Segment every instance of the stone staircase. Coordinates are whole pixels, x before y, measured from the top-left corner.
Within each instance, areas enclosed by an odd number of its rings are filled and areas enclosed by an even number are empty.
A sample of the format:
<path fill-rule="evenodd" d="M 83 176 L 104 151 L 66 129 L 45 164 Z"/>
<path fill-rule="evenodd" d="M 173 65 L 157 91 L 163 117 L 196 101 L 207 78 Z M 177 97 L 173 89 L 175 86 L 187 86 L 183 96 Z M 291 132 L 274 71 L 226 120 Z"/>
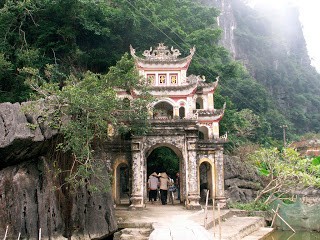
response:
<path fill-rule="evenodd" d="M 221 215 L 221 228 L 218 224 L 218 220 L 216 215 L 214 222 L 212 218 L 208 217 L 208 222 L 206 228 L 210 233 L 210 235 L 215 237 L 212 239 L 220 239 L 219 236 L 221 230 L 221 239 L 224 240 L 260 240 L 274 230 L 271 228 L 265 227 L 266 225 L 264 217 L 259 217 L 247 216 L 244 211 L 236 211 L 230 210 L 232 211 L 226 212 Z M 211 213 L 209 209 L 209 214 Z"/>
<path fill-rule="evenodd" d="M 148 209 L 141 211 L 118 211 L 116 215 L 118 219 L 118 225 L 121 230 L 114 234 L 114 240 L 145 240 L 149 239 L 164 240 L 168 239 L 173 240 L 181 240 L 194 239 L 209 240 L 220 239 L 220 228 L 221 230 L 221 240 L 259 240 L 269 233 L 274 229 L 265 227 L 265 220 L 262 213 L 259 217 L 248 216 L 248 212 L 239 210 L 221 209 L 220 213 L 221 217 L 221 226 L 218 225 L 218 210 L 213 211 L 212 208 L 208 208 L 207 214 L 206 227 L 204 224 L 205 210 L 194 211 L 186 210 L 181 206 L 160 206 L 149 206 Z M 167 237 L 168 233 L 170 237 Z"/>
<path fill-rule="evenodd" d="M 259 229 L 264 227 L 265 226 L 265 222 L 263 218 L 261 217 L 244 217 L 232 216 L 221 223 L 221 226 L 217 225 L 213 228 L 208 229 L 211 235 L 216 237 L 213 239 L 219 239 L 220 229 L 221 231 L 221 239 L 226 240 L 240 240 L 251 234 Z"/>

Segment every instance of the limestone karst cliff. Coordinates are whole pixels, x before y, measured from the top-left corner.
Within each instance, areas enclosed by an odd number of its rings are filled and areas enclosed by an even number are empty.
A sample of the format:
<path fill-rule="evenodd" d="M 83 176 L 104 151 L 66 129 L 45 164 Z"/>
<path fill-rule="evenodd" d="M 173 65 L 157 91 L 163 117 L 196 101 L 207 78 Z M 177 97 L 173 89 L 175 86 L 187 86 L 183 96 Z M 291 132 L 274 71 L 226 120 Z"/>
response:
<path fill-rule="evenodd" d="M 222 34 L 220 43 L 230 51 L 232 57 L 243 64 L 249 72 L 252 77 L 260 84 L 262 84 L 270 96 L 270 99 L 266 103 L 267 108 L 273 109 L 268 112 L 266 118 L 269 123 L 279 125 L 279 121 L 290 125 L 290 130 L 287 134 L 302 134 L 306 132 L 317 132 L 320 128 L 319 116 L 320 108 L 320 76 L 311 65 L 303 32 L 303 26 L 299 19 L 299 8 L 293 5 L 289 5 L 285 8 L 276 8 L 266 4 L 257 5 L 253 8 L 247 5 L 245 0 L 197 0 L 208 6 L 214 6 L 220 10 L 220 14 L 218 18 L 218 25 L 222 30 Z M 258 113 L 261 106 L 251 106 L 252 99 L 245 96 L 240 95 L 243 103 Z M 281 129 L 273 125 L 273 135 L 280 138 L 281 134 Z"/>
<path fill-rule="evenodd" d="M 105 237 L 111 234 L 117 230 L 117 225 L 114 214 L 113 203 L 110 193 L 93 193 L 85 187 L 80 188 L 74 193 L 70 192 L 63 179 L 57 179 L 55 175 L 54 164 L 59 164 L 62 170 L 66 162 L 53 162 L 51 157 L 54 152 L 52 148 L 57 137 L 57 131 L 53 131 L 39 120 L 39 116 L 35 116 L 24 114 L 19 103 L 2 103 L 0 107 L 0 227 L 0 236 L 3 236 L 8 225 L 8 238 L 15 239 L 21 232 L 21 238 L 37 239 L 40 227 L 42 238 L 48 239 L 61 239 L 75 237 L 82 239 L 89 239 Z"/>

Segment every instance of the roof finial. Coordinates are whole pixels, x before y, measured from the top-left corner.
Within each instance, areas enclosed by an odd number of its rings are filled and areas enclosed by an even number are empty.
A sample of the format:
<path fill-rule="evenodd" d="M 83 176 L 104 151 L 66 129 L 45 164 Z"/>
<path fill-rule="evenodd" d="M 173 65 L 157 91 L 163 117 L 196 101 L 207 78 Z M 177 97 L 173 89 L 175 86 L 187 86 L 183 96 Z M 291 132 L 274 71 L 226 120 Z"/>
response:
<path fill-rule="evenodd" d="M 135 50 L 130 43 L 130 52 L 132 56 L 135 56 Z"/>
<path fill-rule="evenodd" d="M 196 50 L 195 46 L 192 46 L 194 47 L 190 49 L 190 53 L 192 57 L 193 56 Z"/>

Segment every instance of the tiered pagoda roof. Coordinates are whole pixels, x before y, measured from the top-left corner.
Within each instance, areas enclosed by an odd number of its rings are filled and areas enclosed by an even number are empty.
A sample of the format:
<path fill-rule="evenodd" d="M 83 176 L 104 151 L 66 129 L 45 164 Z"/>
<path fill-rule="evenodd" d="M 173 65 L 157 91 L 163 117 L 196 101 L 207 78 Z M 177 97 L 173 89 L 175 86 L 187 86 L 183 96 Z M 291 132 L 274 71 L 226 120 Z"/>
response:
<path fill-rule="evenodd" d="M 130 51 L 137 64 L 137 66 L 143 68 L 147 66 L 149 70 L 152 65 L 156 65 L 158 66 L 159 64 L 166 68 L 170 67 L 171 65 L 175 65 L 175 67 L 187 67 L 190 63 L 193 56 L 195 52 L 195 47 L 193 47 L 190 51 L 190 55 L 184 58 L 178 58 L 181 54 L 179 50 L 172 47 L 171 47 L 170 51 L 163 43 L 159 43 L 159 45 L 157 48 L 153 50 L 151 46 L 149 50 L 145 50 L 142 55 L 146 58 L 142 58 L 135 55 L 135 50 L 130 44 Z"/>

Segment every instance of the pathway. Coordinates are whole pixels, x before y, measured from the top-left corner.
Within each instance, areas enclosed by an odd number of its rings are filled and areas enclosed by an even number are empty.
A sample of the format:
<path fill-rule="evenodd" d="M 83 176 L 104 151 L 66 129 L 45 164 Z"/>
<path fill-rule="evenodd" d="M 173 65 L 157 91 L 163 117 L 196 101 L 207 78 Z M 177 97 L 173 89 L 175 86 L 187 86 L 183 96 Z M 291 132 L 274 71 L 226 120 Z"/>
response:
<path fill-rule="evenodd" d="M 119 228 L 126 228 L 121 232 L 122 236 L 113 239 L 158 240 L 210 240 L 219 239 L 219 228 L 221 231 L 221 240 L 233 240 L 242 239 L 246 236 L 248 240 L 255 240 L 262 239 L 262 236 L 273 230 L 264 228 L 264 219 L 256 217 L 240 217 L 234 216 L 235 212 L 225 209 L 221 210 L 221 214 L 223 221 L 220 228 L 217 224 L 214 228 L 213 219 L 215 216 L 215 222 L 218 223 L 217 211 L 208 210 L 206 229 L 204 226 L 204 219 L 205 215 L 204 210 L 186 210 L 183 205 L 161 205 L 160 203 L 148 204 L 144 210 L 140 211 L 128 211 L 127 207 L 116 207 L 116 216 L 118 220 Z M 259 228 L 261 231 L 259 234 L 256 232 Z"/>

